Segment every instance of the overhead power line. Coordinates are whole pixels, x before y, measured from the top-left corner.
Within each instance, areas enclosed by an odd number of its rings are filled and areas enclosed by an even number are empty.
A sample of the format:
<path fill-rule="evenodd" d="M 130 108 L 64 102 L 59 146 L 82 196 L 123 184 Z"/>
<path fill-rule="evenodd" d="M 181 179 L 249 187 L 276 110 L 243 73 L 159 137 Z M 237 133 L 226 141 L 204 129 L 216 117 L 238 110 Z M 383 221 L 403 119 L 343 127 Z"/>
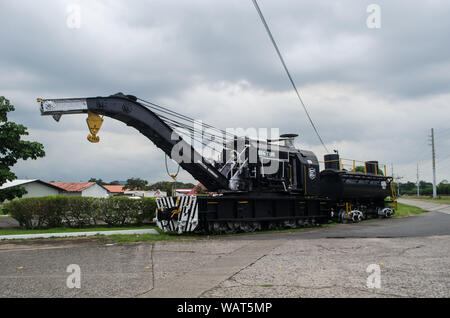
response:
<path fill-rule="evenodd" d="M 256 0 L 252 0 L 255 7 L 267 32 L 274 47 L 284 68 L 289 79 L 304 110 L 316 134 L 327 153 L 329 152 L 318 131 L 303 101 L 295 84 L 291 75 L 281 54 L 277 44 L 262 13 Z"/>

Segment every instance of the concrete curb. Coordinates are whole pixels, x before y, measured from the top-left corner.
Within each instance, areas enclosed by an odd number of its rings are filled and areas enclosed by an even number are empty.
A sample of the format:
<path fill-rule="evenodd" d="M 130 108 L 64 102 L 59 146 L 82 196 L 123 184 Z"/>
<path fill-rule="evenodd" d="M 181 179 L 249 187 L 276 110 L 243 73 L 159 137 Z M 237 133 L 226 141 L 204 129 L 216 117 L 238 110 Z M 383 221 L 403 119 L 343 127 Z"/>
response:
<path fill-rule="evenodd" d="M 94 236 L 97 235 L 115 235 L 119 234 L 121 235 L 126 234 L 124 235 L 131 234 L 150 234 L 159 235 L 159 232 L 154 229 L 143 229 L 141 230 L 126 230 L 104 231 L 78 232 L 56 233 L 27 234 L 13 235 L 6 235 L 0 236 L 0 240 L 28 239 L 50 238 L 67 237 Z"/>

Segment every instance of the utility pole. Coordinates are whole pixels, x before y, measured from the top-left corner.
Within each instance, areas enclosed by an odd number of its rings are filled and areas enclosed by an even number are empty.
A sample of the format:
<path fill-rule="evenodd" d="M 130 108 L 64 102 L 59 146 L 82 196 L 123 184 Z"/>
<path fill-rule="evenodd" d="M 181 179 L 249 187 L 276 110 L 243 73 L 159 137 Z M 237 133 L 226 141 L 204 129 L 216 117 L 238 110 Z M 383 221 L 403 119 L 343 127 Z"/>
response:
<path fill-rule="evenodd" d="M 394 175 L 394 165 L 395 164 L 391 163 L 391 175 L 395 184 L 395 186 L 397 190 L 397 196 L 400 197 L 400 182 L 399 182 L 403 177 L 398 175 Z"/>
<path fill-rule="evenodd" d="M 431 137 L 432 155 L 432 159 L 433 177 L 433 198 L 437 198 L 436 179 L 436 174 L 435 155 L 435 149 L 434 134 L 434 130 L 432 127 L 431 132 Z"/>
<path fill-rule="evenodd" d="M 397 185 L 395 176 L 394 175 L 394 166 L 392 162 L 391 164 L 391 176 L 396 189 L 397 189 L 398 192 L 399 190 L 399 185 Z"/>
<path fill-rule="evenodd" d="M 419 165 L 417 162 L 417 180 L 416 178 L 417 182 L 416 180 L 417 192 L 417 197 L 421 196 L 420 195 L 419 180 Z"/>
<path fill-rule="evenodd" d="M 394 174 L 394 166 L 392 162 L 391 165 L 391 175 L 394 185 L 398 192 L 399 194 L 399 187 L 396 183 L 396 180 Z M 398 194 L 397 194 L 398 196 L 400 195 Z"/>

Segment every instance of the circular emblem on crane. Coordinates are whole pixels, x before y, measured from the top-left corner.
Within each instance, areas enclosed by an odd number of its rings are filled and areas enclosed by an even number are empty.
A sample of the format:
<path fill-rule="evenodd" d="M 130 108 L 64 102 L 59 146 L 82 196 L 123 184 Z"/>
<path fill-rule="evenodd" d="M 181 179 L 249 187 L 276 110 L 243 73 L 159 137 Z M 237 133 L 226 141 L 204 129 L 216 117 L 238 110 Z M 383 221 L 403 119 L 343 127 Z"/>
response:
<path fill-rule="evenodd" d="M 316 172 L 315 168 L 309 168 L 309 177 L 312 181 L 313 180 L 316 178 Z"/>

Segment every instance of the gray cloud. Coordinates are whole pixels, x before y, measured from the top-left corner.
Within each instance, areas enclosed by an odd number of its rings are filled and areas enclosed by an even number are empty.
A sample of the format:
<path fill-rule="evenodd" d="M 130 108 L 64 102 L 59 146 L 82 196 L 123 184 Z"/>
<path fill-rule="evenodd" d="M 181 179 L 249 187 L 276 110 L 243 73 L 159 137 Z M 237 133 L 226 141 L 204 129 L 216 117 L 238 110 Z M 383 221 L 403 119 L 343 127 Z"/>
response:
<path fill-rule="evenodd" d="M 283 132 L 296 132 L 301 134 L 300 146 L 314 149 L 320 157 L 323 153 L 294 95 L 268 38 L 250 1 L 233 0 L 229 1 L 60 1 L 2 0 L 0 6 L 2 48 L 0 52 L 0 94 L 10 98 L 17 108 L 11 118 L 28 126 L 33 138 L 44 143 L 48 152 L 45 159 L 17 164 L 18 175 L 48 179 L 84 179 L 94 176 L 109 180 L 141 175 L 153 180 L 166 178 L 162 153 L 134 130 L 109 119 L 102 130 L 104 142 L 94 147 L 85 141 L 87 131 L 83 116 L 63 118 L 60 124 L 39 116 L 35 97 L 72 97 L 108 95 L 121 91 L 168 105 L 174 109 L 222 127 L 278 127 Z M 386 162 L 394 162 L 404 176 L 413 180 L 415 163 L 429 148 L 427 144 L 428 129 L 433 126 L 439 130 L 449 127 L 450 66 L 449 43 L 446 38 L 450 23 L 447 17 L 450 6 L 446 1 L 376 1 L 382 8 L 382 29 L 375 30 L 366 28 L 366 6 L 374 1 L 278 1 L 259 0 L 260 5 L 315 121 L 330 148 L 339 147 L 342 152 L 360 159 L 378 158 Z M 66 4 L 79 3 L 82 9 L 82 28 L 74 30 L 66 28 Z M 448 180 L 450 168 L 446 161 L 449 137 L 444 135 L 440 152 L 443 161 L 439 176 Z M 423 161 L 425 177 L 430 179 L 429 162 Z M 121 143 L 121 148 L 113 147 L 114 140 Z M 129 145 L 126 140 L 136 141 Z"/>

